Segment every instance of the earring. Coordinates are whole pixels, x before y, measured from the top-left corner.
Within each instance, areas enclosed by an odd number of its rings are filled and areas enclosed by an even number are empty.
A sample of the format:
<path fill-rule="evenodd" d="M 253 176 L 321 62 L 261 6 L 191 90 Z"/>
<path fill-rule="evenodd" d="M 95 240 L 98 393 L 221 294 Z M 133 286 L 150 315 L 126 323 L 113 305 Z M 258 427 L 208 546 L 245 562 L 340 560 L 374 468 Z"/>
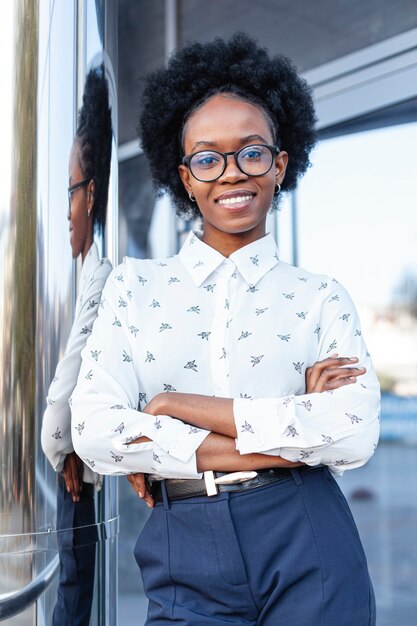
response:
<path fill-rule="evenodd" d="M 274 196 L 276 196 L 280 193 L 281 189 L 281 185 L 278 183 L 275 185 Z"/>
<path fill-rule="evenodd" d="M 88 218 L 90 218 L 91 213 L 91 209 L 88 209 L 87 212 Z"/>
<path fill-rule="evenodd" d="M 190 193 L 189 191 L 189 197 L 191 201 L 195 203 L 196 201 L 194 196 L 191 191 Z"/>

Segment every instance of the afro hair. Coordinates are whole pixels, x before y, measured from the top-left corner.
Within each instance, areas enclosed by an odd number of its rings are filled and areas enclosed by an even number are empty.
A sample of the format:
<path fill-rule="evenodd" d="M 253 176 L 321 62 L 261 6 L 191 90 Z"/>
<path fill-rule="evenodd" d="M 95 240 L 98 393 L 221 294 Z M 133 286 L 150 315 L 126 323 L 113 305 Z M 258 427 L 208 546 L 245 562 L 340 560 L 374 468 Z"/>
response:
<path fill-rule="evenodd" d="M 93 68 L 88 73 L 86 78 L 83 96 L 83 103 L 79 111 L 76 135 L 80 148 L 80 166 L 85 178 L 95 179 L 95 188 L 93 218 L 93 226 L 98 232 L 103 233 L 105 228 L 111 156 L 112 134 L 111 110 L 109 104 L 108 84 L 105 75 L 104 64 Z"/>
<path fill-rule="evenodd" d="M 176 206 L 178 214 L 185 217 L 196 217 L 200 215 L 197 206 L 190 201 L 178 173 L 178 167 L 184 155 L 182 145 L 182 131 L 191 113 L 211 96 L 217 93 L 229 93 L 261 107 L 272 122 L 276 141 L 281 149 L 289 153 L 289 161 L 282 187 L 282 191 L 294 189 L 300 176 L 304 173 L 309 165 L 309 154 L 316 141 L 314 108 L 311 90 L 307 84 L 298 74 L 291 61 L 281 54 L 271 58 L 266 49 L 259 46 L 256 41 L 244 33 L 236 33 L 228 41 L 218 38 L 207 44 L 194 43 L 176 52 L 171 58 L 167 67 L 152 72 L 145 79 L 138 130 L 143 150 L 149 161 L 153 180 L 159 194 L 169 192 Z"/>

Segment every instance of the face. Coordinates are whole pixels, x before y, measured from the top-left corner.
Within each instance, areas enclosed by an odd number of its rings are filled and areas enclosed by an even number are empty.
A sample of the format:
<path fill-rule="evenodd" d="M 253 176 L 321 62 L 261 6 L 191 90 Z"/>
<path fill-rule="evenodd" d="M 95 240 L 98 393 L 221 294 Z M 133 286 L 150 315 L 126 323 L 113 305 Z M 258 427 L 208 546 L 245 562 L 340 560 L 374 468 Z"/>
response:
<path fill-rule="evenodd" d="M 250 176 L 242 172 L 237 166 L 233 156 L 228 157 L 227 166 L 221 177 L 213 182 L 201 182 L 194 178 L 187 166 L 179 165 L 179 172 L 187 193 L 192 193 L 203 216 L 204 232 L 203 240 L 223 253 L 229 253 L 265 235 L 266 216 L 271 205 L 276 184 L 283 182 L 288 156 L 284 151 L 275 156 L 271 169 L 263 176 Z M 253 144 L 275 144 L 265 113 L 257 106 L 233 97 L 222 95 L 214 95 L 191 115 L 185 129 L 183 150 L 186 155 L 202 150 L 214 150 L 221 152 L 236 151 Z"/>
<path fill-rule="evenodd" d="M 88 184 L 78 187 L 72 191 L 68 214 L 70 234 L 70 241 L 73 258 L 77 258 L 81 253 L 83 261 L 93 241 L 93 221 L 92 214 L 94 199 L 94 181 L 90 181 Z M 85 179 L 80 164 L 80 149 L 78 141 L 75 140 L 71 150 L 69 164 L 69 185 L 70 187 Z"/>

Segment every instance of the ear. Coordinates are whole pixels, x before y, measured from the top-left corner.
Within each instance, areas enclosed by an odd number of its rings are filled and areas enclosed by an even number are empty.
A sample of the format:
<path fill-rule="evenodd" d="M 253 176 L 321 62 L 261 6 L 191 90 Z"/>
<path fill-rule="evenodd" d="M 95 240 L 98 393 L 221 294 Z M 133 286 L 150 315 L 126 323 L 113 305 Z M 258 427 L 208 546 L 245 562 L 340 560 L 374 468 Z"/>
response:
<path fill-rule="evenodd" d="M 90 215 L 94 207 L 96 184 L 94 179 L 92 179 L 89 183 L 87 187 L 86 193 L 87 197 L 87 206 L 88 214 Z"/>
<path fill-rule="evenodd" d="M 282 184 L 285 177 L 285 174 L 288 162 L 288 153 L 284 151 L 280 151 L 275 157 L 276 179 L 276 183 Z"/>
<path fill-rule="evenodd" d="M 179 174 L 185 189 L 188 195 L 192 193 L 191 176 L 189 168 L 184 165 L 185 164 L 180 164 L 178 167 Z"/>

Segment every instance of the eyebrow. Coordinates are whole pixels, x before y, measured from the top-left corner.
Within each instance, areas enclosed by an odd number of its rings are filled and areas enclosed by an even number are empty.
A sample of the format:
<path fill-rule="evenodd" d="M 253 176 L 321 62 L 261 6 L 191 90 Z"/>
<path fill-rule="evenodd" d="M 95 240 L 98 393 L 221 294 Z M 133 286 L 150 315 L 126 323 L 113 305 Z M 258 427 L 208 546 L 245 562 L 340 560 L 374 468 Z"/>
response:
<path fill-rule="evenodd" d="M 250 142 L 255 141 L 260 141 L 266 144 L 270 143 L 262 136 L 257 134 L 252 134 L 239 139 L 237 143 L 242 146 Z M 191 151 L 191 152 L 195 152 L 198 147 L 202 146 L 206 146 L 215 148 L 219 144 L 216 142 L 206 140 L 202 140 L 195 143 Z"/>

